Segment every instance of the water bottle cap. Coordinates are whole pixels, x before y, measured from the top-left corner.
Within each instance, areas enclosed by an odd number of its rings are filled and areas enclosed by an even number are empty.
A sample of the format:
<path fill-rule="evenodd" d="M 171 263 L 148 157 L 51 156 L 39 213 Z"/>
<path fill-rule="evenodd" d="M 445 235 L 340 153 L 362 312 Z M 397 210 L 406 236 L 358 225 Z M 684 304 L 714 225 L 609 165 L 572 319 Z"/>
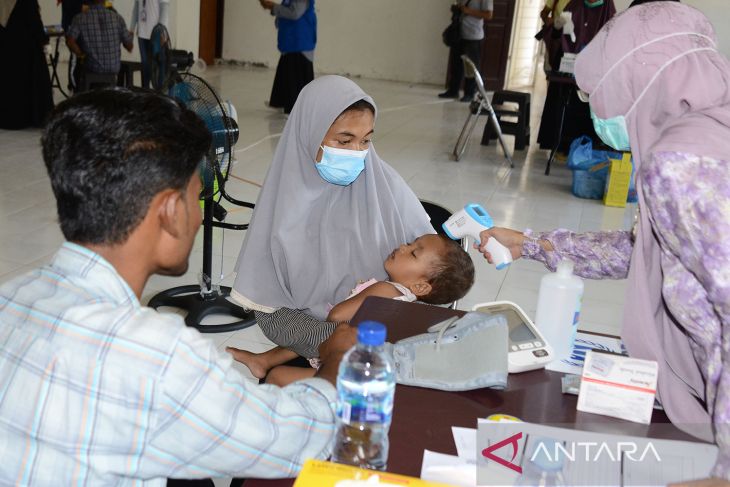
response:
<path fill-rule="evenodd" d="M 365 345 L 376 346 L 382 345 L 385 341 L 386 335 L 386 328 L 384 324 L 374 321 L 364 321 L 359 324 L 358 329 L 358 342 Z"/>
<path fill-rule="evenodd" d="M 572 275 L 574 267 L 574 263 L 570 260 L 561 260 L 557 267 L 557 273 L 560 275 Z"/>
<path fill-rule="evenodd" d="M 544 471 L 555 472 L 563 470 L 564 454 L 562 449 L 556 446 L 559 442 L 551 438 L 540 438 L 536 440 L 534 449 L 530 461 L 538 468 Z"/>

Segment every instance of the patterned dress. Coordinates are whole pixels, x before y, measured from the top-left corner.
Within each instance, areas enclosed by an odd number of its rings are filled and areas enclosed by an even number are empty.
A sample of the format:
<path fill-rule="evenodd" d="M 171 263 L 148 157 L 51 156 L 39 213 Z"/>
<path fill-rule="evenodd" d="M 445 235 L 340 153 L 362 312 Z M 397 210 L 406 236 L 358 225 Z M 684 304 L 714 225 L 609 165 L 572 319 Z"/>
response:
<path fill-rule="evenodd" d="M 713 475 L 730 479 L 730 342 L 730 162 L 695 155 L 671 152 L 657 152 L 641 168 L 640 173 L 646 204 L 640 211 L 647 211 L 654 231 L 660 243 L 663 278 L 662 291 L 667 310 L 687 334 L 696 361 L 705 382 L 704 403 L 713 420 L 716 438 L 720 451 Z M 563 257 L 575 262 L 575 273 L 586 278 L 625 278 L 628 274 L 633 243 L 631 231 L 593 232 L 578 234 L 566 230 L 538 233 L 529 231 L 522 251 L 523 257 L 541 261 L 552 271 Z M 546 252 L 538 243 L 539 238 L 550 241 L 556 251 Z M 724 362 L 729 362 L 728 370 L 724 369 Z"/>

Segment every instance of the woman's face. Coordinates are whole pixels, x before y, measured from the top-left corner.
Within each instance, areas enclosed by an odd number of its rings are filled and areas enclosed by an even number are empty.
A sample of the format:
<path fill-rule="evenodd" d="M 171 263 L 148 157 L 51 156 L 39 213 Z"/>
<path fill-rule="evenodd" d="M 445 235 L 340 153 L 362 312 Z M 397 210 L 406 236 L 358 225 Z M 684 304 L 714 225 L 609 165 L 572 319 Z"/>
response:
<path fill-rule="evenodd" d="M 320 145 L 336 148 L 360 151 L 368 149 L 374 132 L 374 114 L 369 110 L 349 110 L 340 115 L 330 127 L 321 144 Z M 316 162 L 320 162 L 322 158 L 322 151 L 321 146 L 317 153 Z"/>

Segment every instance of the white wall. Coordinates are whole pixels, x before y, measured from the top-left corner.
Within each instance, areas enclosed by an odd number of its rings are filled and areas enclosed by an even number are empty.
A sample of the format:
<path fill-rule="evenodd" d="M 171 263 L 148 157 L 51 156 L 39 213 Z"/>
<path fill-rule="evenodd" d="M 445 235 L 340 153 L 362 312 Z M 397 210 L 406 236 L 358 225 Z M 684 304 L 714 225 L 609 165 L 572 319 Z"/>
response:
<path fill-rule="evenodd" d="M 315 0 L 318 19 L 318 43 L 315 55 L 315 71 L 319 73 L 346 73 L 384 79 L 443 84 L 447 62 L 447 48 L 441 44 L 440 33 L 449 21 L 449 0 Z M 226 0 L 225 10 L 223 57 L 227 59 L 262 64 L 274 68 L 279 56 L 276 46 L 276 34 L 272 17 L 253 0 Z M 730 57 L 730 17 L 727 13 L 729 0 L 683 0 L 701 10 L 714 22 L 720 41 L 720 49 Z M 619 11 L 630 5 L 631 0 L 614 0 Z M 536 0 L 517 0 L 522 3 Z"/>
<path fill-rule="evenodd" d="M 542 24 L 539 14 L 544 4 L 544 0 L 520 0 L 516 7 L 516 15 L 513 28 L 512 41 L 507 77 L 507 87 L 511 89 L 523 89 L 534 84 L 535 78 L 537 56 L 539 45 L 534 37 L 535 33 L 539 31 Z"/>
<path fill-rule="evenodd" d="M 318 41 L 315 53 L 315 71 L 319 73 L 336 73 L 402 81 L 444 84 L 448 51 L 441 41 L 441 33 L 450 20 L 449 0 L 316 0 L 315 5 L 318 18 Z M 225 6 L 223 58 L 256 63 L 275 67 L 279 57 L 276 47 L 276 33 L 272 16 L 255 1 L 227 0 Z"/>
<path fill-rule="evenodd" d="M 176 48 L 192 51 L 197 58 L 198 55 L 199 33 L 199 20 L 200 0 L 171 0 L 170 5 L 168 30 Z M 45 25 L 61 23 L 61 5 L 57 6 L 57 0 L 39 0 L 42 18 Z M 124 19 L 128 27 L 130 23 L 134 0 L 114 0 L 114 7 Z M 123 59 L 128 60 L 139 60 L 139 51 L 135 37 L 135 48 L 131 54 L 122 49 Z M 61 59 L 65 60 L 68 56 L 68 49 L 61 49 Z"/>
<path fill-rule="evenodd" d="M 700 10 L 710 19 L 714 26 L 718 36 L 719 48 L 726 56 L 730 57 L 730 16 L 727 9 L 730 8 L 730 2 L 727 0 L 680 0 L 686 4 L 692 6 Z M 632 0 L 614 0 L 617 10 L 622 11 L 630 5 Z"/>

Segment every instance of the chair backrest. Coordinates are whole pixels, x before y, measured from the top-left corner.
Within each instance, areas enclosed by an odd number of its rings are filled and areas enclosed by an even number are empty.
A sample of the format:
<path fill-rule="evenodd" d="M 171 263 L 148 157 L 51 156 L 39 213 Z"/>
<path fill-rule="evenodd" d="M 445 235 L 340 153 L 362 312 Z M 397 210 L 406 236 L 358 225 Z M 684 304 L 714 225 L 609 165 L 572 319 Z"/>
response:
<path fill-rule="evenodd" d="M 451 211 L 440 205 L 426 200 L 420 200 L 423 207 L 428 215 L 435 230 L 442 235 L 446 235 L 446 234 L 442 226 L 448 219 L 452 215 Z"/>
<path fill-rule="evenodd" d="M 452 214 L 452 212 L 446 208 L 436 203 L 426 200 L 421 199 L 420 201 L 424 209 L 431 219 L 431 223 L 438 234 L 447 236 L 446 232 L 443 229 L 443 223 L 445 223 Z M 468 243 L 466 239 L 461 239 L 460 243 L 463 249 L 468 252 Z M 458 304 L 458 300 L 450 304 L 449 308 L 453 309 L 457 309 Z"/>
<path fill-rule="evenodd" d="M 465 74 L 466 77 L 474 78 L 476 83 L 477 88 L 480 94 L 485 100 L 489 100 L 487 92 L 482 78 L 477 68 L 471 59 L 470 59 L 465 55 L 461 56 L 464 64 Z"/>

